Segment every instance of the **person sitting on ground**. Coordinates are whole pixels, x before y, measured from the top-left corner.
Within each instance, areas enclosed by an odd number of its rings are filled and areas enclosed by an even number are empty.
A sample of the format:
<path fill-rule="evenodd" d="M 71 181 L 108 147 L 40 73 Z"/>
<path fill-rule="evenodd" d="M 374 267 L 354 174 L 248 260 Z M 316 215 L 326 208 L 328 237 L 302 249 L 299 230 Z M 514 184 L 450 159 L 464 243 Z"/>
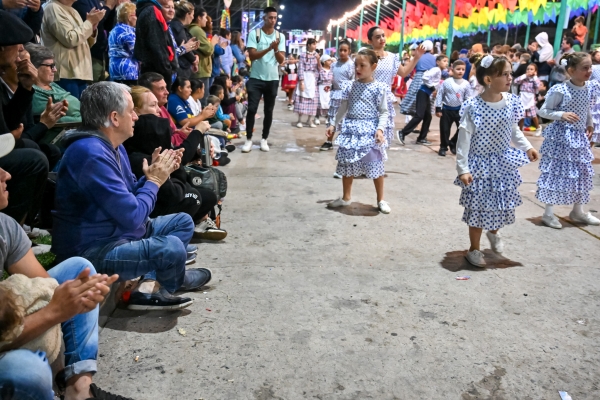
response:
<path fill-rule="evenodd" d="M 201 122 L 205 120 L 204 116 L 201 114 L 195 117 L 188 103 L 188 99 L 190 98 L 192 91 L 190 80 L 187 78 L 178 77 L 175 81 L 171 89 L 171 94 L 168 96 L 167 109 L 170 115 L 176 123 L 177 127 L 180 128 L 186 125 L 189 127 L 194 128 Z"/>
<path fill-rule="evenodd" d="M 152 165 L 143 162 L 144 177 L 137 181 L 134 176 L 122 143 L 133 135 L 133 126 L 137 119 L 129 87 L 115 82 L 103 81 L 91 85 L 84 91 L 81 101 L 82 128 L 65 134 L 66 149 L 58 171 L 55 200 L 52 250 L 59 262 L 75 255 L 86 258 L 102 273 L 118 274 L 121 281 L 141 277 L 140 284 L 131 294 L 128 307 L 137 310 L 177 309 L 189 306 L 193 299 L 172 295 L 177 290 L 191 291 L 199 289 L 212 279 L 211 271 L 205 268 L 185 269 L 186 264 L 194 250 L 188 247 L 194 232 L 194 222 L 188 214 L 180 213 L 149 219 L 156 203 L 158 190 L 175 170 L 179 168 L 183 151 L 157 148 L 152 154 Z M 155 279 L 161 285 L 156 291 Z"/>
<path fill-rule="evenodd" d="M 237 75 L 232 78 L 233 85 L 232 90 L 235 94 L 236 101 L 235 106 L 235 113 L 236 119 L 239 123 L 239 127 L 240 131 L 245 131 L 245 119 L 248 107 L 247 104 L 247 99 L 243 76 Z"/>
<path fill-rule="evenodd" d="M 222 105 L 224 100 L 225 92 L 222 86 L 218 85 L 213 85 L 210 89 L 210 95 L 219 98 L 219 105 L 216 113 L 214 117 L 209 120 L 210 124 L 217 129 L 227 130 L 228 131 L 235 117 L 232 113 L 226 114 L 224 113 Z M 218 128 L 212 125 L 221 121 L 222 128 Z M 216 106 L 213 98 L 213 101 L 208 100 L 208 103 Z"/>
<path fill-rule="evenodd" d="M 57 384 L 65 385 L 64 400 L 90 398 L 117 399 L 115 395 L 102 391 L 92 383 L 92 376 L 97 370 L 99 305 L 109 293 L 110 285 L 119 277 L 97 274 L 89 261 L 79 257 L 70 258 L 46 271 L 33 254 L 30 241 L 25 232 L 16 221 L 7 215 L 0 213 L 0 234 L 3 244 L 0 248 L 0 275 L 7 273 L 11 276 L 0 285 L 0 392 L 7 396 L 7 390 L 12 391 L 8 398 L 21 399 L 27 398 L 44 399 L 53 399 L 53 376 L 49 362 L 57 358 L 63 339 L 65 348 L 65 368 L 57 377 Z M 12 176 L 0 167 L 0 211 L 8 206 L 7 182 Z M 12 150 L 15 140 L 0 147 L 0 159 Z M 36 300 L 37 295 L 43 302 L 37 303 L 26 312 L 22 308 L 24 303 Z"/>
<path fill-rule="evenodd" d="M 222 87 L 224 92 L 223 97 L 221 100 L 221 107 L 224 113 L 228 115 L 232 115 L 230 130 L 237 132 L 238 127 L 238 123 L 235 116 L 236 114 L 236 104 L 241 98 L 235 93 L 235 89 L 238 89 L 233 87 L 233 81 L 229 76 L 225 75 L 221 75 L 214 80 L 213 86 L 218 86 Z"/>
<path fill-rule="evenodd" d="M 182 166 L 170 174 L 170 178 L 161 187 L 158 191 L 156 205 L 150 216 L 152 218 L 182 212 L 189 214 L 194 220 L 194 237 L 206 240 L 222 240 L 227 236 L 227 232 L 218 228 L 209 215 L 214 210 L 218 200 L 216 194 L 211 189 L 196 188 L 187 183 L 187 174 L 183 166 L 194 161 L 196 152 L 186 150 L 182 157 Z M 132 90 L 132 97 L 134 104 L 134 110 L 139 118 L 134 127 L 134 136 L 126 140 L 123 144 L 128 154 L 132 170 L 139 180 L 145 175 L 142 168 L 144 158 L 149 165 L 152 163 L 151 155 L 155 149 L 159 147 L 164 149 L 171 148 L 169 123 L 160 115 L 157 99 L 149 89 L 136 85 Z M 208 125 L 206 121 L 200 123 Z"/>
<path fill-rule="evenodd" d="M 202 109 L 202 100 L 205 94 L 205 86 L 201 79 L 195 78 L 190 79 L 191 93 L 190 97 L 186 100 L 192 112 L 193 116 L 197 116 L 201 113 Z"/>

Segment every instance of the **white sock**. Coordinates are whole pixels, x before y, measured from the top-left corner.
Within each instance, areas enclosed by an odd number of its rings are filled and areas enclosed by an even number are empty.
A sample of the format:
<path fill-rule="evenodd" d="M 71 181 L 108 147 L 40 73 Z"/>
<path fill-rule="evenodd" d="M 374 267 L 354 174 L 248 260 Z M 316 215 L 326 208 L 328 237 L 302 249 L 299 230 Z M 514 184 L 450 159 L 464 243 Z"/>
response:
<path fill-rule="evenodd" d="M 137 288 L 139 292 L 147 294 L 151 294 L 157 291 L 158 291 L 158 285 L 156 285 L 156 281 L 154 281 L 148 280 L 150 281 L 145 281 L 140 284 Z"/>
<path fill-rule="evenodd" d="M 573 208 L 573 212 L 578 215 L 582 215 L 585 214 L 582 204 L 574 204 Z"/>
<path fill-rule="evenodd" d="M 549 204 L 546 204 L 544 215 L 547 216 L 553 216 L 553 205 Z"/>

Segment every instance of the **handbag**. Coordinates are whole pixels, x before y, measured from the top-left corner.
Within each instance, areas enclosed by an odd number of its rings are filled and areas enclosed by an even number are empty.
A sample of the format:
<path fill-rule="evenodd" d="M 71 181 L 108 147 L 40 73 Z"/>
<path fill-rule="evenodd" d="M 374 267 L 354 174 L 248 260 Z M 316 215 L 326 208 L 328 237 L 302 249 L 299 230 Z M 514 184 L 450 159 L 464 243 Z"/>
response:
<path fill-rule="evenodd" d="M 194 187 L 212 190 L 216 195 L 219 202 L 226 196 L 227 190 L 227 179 L 224 173 L 218 169 L 213 167 L 204 167 L 192 164 L 184 167 L 187 174 L 187 181 Z"/>
<path fill-rule="evenodd" d="M 295 89 L 297 85 L 297 74 L 288 73 L 288 74 L 283 76 L 282 83 L 282 89 L 286 91 Z"/>

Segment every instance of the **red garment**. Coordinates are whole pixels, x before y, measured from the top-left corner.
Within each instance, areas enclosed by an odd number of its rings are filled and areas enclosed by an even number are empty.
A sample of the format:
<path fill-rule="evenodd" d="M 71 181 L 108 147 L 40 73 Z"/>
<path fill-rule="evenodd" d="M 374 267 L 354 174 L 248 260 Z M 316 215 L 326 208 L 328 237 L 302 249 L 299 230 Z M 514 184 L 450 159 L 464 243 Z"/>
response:
<path fill-rule="evenodd" d="M 164 106 L 160 106 L 160 116 L 163 118 L 167 118 L 169 121 L 171 133 L 171 142 L 174 147 L 180 146 L 187 137 L 183 132 L 177 129 L 175 124 L 168 111 Z"/>
<path fill-rule="evenodd" d="M 581 25 L 579 27 L 575 26 L 573 27 L 572 31 L 575 35 L 575 39 L 578 40 L 582 46 L 585 40 L 585 37 L 588 32 L 587 26 Z"/>
<path fill-rule="evenodd" d="M 156 7 L 154 7 L 154 9 L 155 15 L 163 30 L 165 33 L 168 29 L 168 26 L 161 11 Z M 168 53 L 168 57 L 169 61 L 173 62 L 175 56 L 173 50 L 170 46 L 167 47 Z"/>

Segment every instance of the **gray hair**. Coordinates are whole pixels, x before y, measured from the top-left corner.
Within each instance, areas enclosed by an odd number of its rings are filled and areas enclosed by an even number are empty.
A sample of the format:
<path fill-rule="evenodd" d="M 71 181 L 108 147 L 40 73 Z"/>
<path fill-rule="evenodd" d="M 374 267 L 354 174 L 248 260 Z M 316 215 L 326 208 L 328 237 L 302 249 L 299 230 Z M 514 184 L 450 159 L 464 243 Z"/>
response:
<path fill-rule="evenodd" d="M 108 128 L 110 125 L 109 115 L 115 110 L 119 115 L 123 114 L 128 104 L 127 99 L 124 95 L 124 91 L 130 93 L 131 89 L 127 86 L 123 84 L 109 81 L 102 81 L 91 85 L 83 91 L 80 101 L 81 105 L 80 110 L 83 125 L 90 128 L 99 129 L 102 127 Z"/>
<path fill-rule="evenodd" d="M 24 46 L 27 51 L 30 55 L 30 60 L 32 64 L 33 64 L 35 68 L 39 68 L 42 63 L 46 60 L 50 59 L 54 60 L 55 56 L 51 50 L 43 46 L 38 44 L 29 43 Z"/>

